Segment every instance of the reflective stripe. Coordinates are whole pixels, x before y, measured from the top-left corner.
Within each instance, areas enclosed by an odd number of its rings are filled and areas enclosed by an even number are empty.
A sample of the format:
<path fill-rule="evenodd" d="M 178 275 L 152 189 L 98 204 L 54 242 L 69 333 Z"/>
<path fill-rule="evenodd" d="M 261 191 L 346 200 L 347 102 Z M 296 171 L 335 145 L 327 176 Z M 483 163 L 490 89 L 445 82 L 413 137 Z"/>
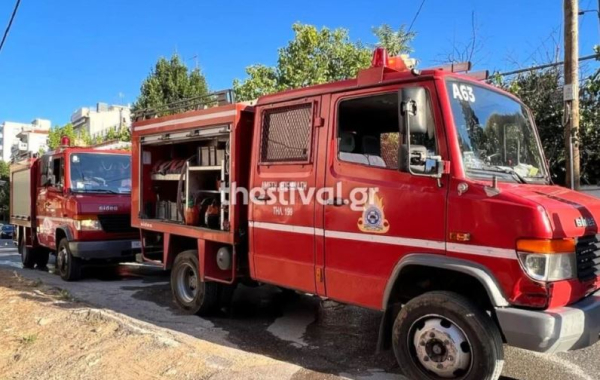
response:
<path fill-rule="evenodd" d="M 280 224 L 259 222 L 249 222 L 250 226 L 252 227 L 270 230 L 277 231 L 297 233 L 304 234 L 315 235 L 315 228 L 311 227 L 300 226 Z"/>
<path fill-rule="evenodd" d="M 250 227 L 276 231 L 296 233 L 311 235 L 317 235 L 331 238 L 385 244 L 442 250 L 446 250 L 450 252 L 498 258 L 517 260 L 516 251 L 509 249 L 493 247 L 452 243 L 446 243 L 441 241 L 418 239 L 361 233 L 357 233 L 327 230 L 312 227 L 273 223 L 249 221 Z"/>
<path fill-rule="evenodd" d="M 225 111 L 216 113 L 194 116 L 178 119 L 172 120 L 136 127 L 134 129 L 135 131 L 139 131 L 156 128 L 173 125 L 194 122 L 199 121 L 219 118 L 231 116 L 234 116 L 238 113 L 235 109 L 230 111 Z"/>
<path fill-rule="evenodd" d="M 453 252 L 476 255 L 508 259 L 518 260 L 515 250 L 493 247 L 472 245 L 453 243 L 447 243 L 447 250 Z"/>
<path fill-rule="evenodd" d="M 443 250 L 445 247 L 445 243 L 440 241 L 416 239 L 390 236 L 384 235 L 377 235 L 362 233 L 355 233 L 326 230 L 324 235 L 327 237 L 357 241 L 370 242 L 394 245 L 405 246 Z"/>

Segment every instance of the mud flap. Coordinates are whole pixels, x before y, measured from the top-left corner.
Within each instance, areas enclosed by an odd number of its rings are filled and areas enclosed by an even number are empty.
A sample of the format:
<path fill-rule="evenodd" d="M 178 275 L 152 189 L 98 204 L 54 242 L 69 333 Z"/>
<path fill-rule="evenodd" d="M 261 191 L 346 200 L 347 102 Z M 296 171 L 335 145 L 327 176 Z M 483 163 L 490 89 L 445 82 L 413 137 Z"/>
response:
<path fill-rule="evenodd" d="M 383 313 L 380 323 L 376 352 L 378 354 L 384 351 L 390 350 L 391 346 L 391 333 L 394 321 L 394 317 L 397 313 L 393 311 L 397 309 L 396 305 L 389 305 Z"/>

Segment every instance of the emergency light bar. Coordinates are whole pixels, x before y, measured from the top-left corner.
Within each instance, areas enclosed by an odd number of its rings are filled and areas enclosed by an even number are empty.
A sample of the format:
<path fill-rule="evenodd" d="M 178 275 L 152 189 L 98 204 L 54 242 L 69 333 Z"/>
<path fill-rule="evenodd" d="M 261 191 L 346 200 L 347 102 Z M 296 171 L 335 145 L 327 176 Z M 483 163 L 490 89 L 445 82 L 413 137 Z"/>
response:
<path fill-rule="evenodd" d="M 386 49 L 381 47 L 377 47 L 374 52 L 371 64 L 371 67 L 383 67 L 395 70 L 396 71 L 407 71 L 412 69 L 416 64 L 416 60 L 408 57 L 408 55 L 404 54 L 397 56 L 389 57 Z"/>

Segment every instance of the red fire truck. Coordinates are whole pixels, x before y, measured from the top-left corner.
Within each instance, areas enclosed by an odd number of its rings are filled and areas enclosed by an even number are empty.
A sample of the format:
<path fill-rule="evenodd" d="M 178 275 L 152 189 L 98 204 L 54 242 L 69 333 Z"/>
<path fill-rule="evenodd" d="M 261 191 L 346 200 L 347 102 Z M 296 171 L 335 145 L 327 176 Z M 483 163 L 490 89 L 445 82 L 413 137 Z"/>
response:
<path fill-rule="evenodd" d="M 69 138 L 63 138 L 62 147 L 39 157 L 35 155 L 21 157 L 10 165 L 10 220 L 16 227 L 15 240 L 25 268 L 46 267 L 51 252 L 57 255 L 56 264 L 57 273 L 66 281 L 77 280 L 81 275 L 82 266 L 86 265 L 134 260 L 139 248 L 139 233 L 130 226 L 131 157 L 129 151 L 99 150 L 92 148 L 69 147 Z"/>
<path fill-rule="evenodd" d="M 171 269 L 171 287 L 176 302 L 187 313 L 206 314 L 220 307 L 237 283 L 265 283 L 382 311 L 379 348 L 392 347 L 404 373 L 415 379 L 498 379 L 503 365 L 503 344 L 546 353 L 578 349 L 597 343 L 600 332 L 600 242 L 596 218 L 600 217 L 600 200 L 552 184 L 531 112 L 519 99 L 482 81 L 482 75 L 465 73 L 469 64 L 418 71 L 409 67 L 401 57 L 388 58 L 384 50 L 377 49 L 370 68 L 360 71 L 355 79 L 297 89 L 262 97 L 255 103 L 226 104 L 227 92 L 206 96 L 196 110 L 165 116 L 165 108 L 138 112 L 133 126 L 132 225 L 141 229 L 143 258 Z M 190 103 L 173 105 L 189 110 Z"/>

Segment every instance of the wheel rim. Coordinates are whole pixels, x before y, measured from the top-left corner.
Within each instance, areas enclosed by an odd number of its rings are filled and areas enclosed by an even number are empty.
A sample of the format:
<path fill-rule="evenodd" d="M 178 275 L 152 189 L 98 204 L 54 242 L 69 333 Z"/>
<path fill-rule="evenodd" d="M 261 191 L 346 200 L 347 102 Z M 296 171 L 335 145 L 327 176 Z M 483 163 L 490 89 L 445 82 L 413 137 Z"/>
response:
<path fill-rule="evenodd" d="M 60 249 L 57 255 L 56 266 L 61 274 L 67 273 L 66 272 L 68 264 L 68 254 L 65 248 L 61 248 L 63 249 Z"/>
<path fill-rule="evenodd" d="M 453 322 L 447 318 L 437 315 L 427 315 L 414 322 L 410 329 L 409 340 L 408 344 L 414 349 L 414 353 L 419 364 L 427 371 L 441 378 L 457 378 L 463 376 L 469 372 L 472 364 L 471 345 L 464 331 Z"/>
<path fill-rule="evenodd" d="M 198 293 L 199 289 L 199 281 L 197 269 L 189 263 L 184 263 L 179 269 L 177 275 L 177 287 L 178 293 L 183 301 L 186 303 L 191 303 L 196 297 Z"/>

